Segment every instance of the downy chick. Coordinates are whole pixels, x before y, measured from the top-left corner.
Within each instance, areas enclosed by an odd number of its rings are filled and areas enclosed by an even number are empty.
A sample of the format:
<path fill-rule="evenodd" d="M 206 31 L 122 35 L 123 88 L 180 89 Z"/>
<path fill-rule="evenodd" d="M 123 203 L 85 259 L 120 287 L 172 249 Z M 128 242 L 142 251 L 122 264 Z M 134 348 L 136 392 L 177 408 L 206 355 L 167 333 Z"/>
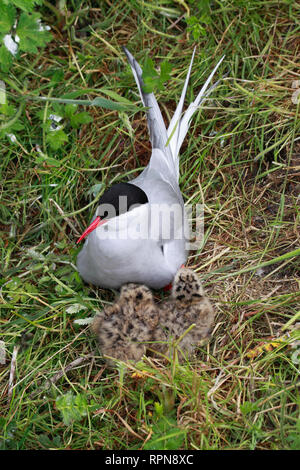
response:
<path fill-rule="evenodd" d="M 158 310 L 154 303 L 152 293 L 147 286 L 130 283 L 122 287 L 119 298 L 113 304 L 96 315 L 91 326 L 98 339 L 101 351 L 103 355 L 124 361 L 132 360 L 136 362 L 140 360 L 146 351 L 146 342 L 151 341 L 153 337 L 153 332 L 158 323 Z M 107 358 L 108 365 L 112 365 L 115 363 L 111 359 Z"/>
<path fill-rule="evenodd" d="M 214 319 L 214 311 L 211 303 L 204 293 L 203 287 L 196 273 L 187 268 L 181 268 L 177 273 L 174 279 L 171 298 L 159 305 L 159 325 L 155 328 L 154 333 L 153 340 L 158 342 L 150 345 L 150 348 L 155 351 L 166 354 L 170 345 L 170 339 L 178 340 L 192 324 L 196 324 L 188 333 L 184 335 L 178 345 L 179 357 L 182 361 L 182 354 L 190 358 L 196 346 L 201 344 L 210 336 Z"/>

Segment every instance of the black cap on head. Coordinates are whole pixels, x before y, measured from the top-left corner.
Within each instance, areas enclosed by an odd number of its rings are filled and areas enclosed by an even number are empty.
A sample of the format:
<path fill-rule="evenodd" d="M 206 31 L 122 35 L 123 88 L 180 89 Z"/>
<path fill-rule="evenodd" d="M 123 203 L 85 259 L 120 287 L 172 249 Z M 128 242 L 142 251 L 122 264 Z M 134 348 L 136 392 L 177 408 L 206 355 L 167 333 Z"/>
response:
<path fill-rule="evenodd" d="M 118 183 L 113 185 L 108 189 L 104 193 L 101 197 L 99 201 L 99 208 L 104 205 L 111 205 L 115 210 L 115 216 L 128 212 L 132 206 L 134 206 L 148 203 L 148 198 L 145 192 L 140 188 L 133 184 L 129 183 Z M 99 215 L 103 218 L 107 218 L 109 211 L 104 211 L 104 213 Z"/>

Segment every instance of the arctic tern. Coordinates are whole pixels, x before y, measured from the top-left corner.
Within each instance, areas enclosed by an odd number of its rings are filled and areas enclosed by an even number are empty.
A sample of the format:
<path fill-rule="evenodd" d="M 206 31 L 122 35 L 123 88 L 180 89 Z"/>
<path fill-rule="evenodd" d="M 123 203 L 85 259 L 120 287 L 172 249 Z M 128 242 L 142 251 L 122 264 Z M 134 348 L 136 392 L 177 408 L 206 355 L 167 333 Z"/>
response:
<path fill-rule="evenodd" d="M 128 282 L 143 284 L 151 288 L 158 289 L 164 287 L 170 283 L 178 270 L 186 261 L 188 253 L 189 229 L 182 195 L 179 186 L 179 151 L 189 128 L 192 115 L 196 112 L 212 90 L 216 87 L 219 82 L 207 89 L 213 77 L 224 57 L 221 58 L 207 79 L 196 98 L 183 114 L 183 107 L 195 53 L 194 49 L 179 103 L 167 130 L 154 93 L 145 93 L 141 67 L 129 51 L 124 47 L 125 52 L 138 88 L 143 105 L 147 108 L 147 120 L 152 148 L 152 153 L 149 163 L 139 176 L 130 181 L 113 185 L 102 195 L 92 222 L 77 242 L 86 237 L 85 243 L 77 258 L 77 267 L 81 276 L 85 281 L 104 288 L 119 288 Z"/>

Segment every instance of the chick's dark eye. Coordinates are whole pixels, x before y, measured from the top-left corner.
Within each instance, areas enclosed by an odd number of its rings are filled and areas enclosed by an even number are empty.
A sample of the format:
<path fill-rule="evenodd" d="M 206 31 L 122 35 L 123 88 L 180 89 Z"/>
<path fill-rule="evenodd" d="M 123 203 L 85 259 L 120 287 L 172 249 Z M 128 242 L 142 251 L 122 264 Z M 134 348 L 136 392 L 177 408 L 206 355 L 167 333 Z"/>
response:
<path fill-rule="evenodd" d="M 136 296 L 136 300 L 141 300 L 143 298 L 143 294 L 142 293 L 138 293 Z"/>
<path fill-rule="evenodd" d="M 106 218 L 108 215 L 108 211 L 104 211 L 103 216 L 101 217 Z"/>

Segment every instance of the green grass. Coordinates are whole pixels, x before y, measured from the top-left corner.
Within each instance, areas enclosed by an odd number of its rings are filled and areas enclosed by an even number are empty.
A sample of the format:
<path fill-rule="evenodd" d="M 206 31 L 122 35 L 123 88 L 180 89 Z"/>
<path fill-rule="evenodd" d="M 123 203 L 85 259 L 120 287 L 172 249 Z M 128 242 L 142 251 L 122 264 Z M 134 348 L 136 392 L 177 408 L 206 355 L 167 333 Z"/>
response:
<path fill-rule="evenodd" d="M 93 120 L 76 129 L 65 119 L 64 131 L 69 140 L 56 150 L 50 148 L 45 127 L 47 113 L 62 114 L 66 105 L 27 99 L 19 121 L 23 127 L 14 131 L 18 143 L 12 144 L 3 132 L 1 140 L 1 194 L 0 217 L 1 244 L 0 339 L 5 342 L 6 362 L 0 366 L 0 448 L 8 449 L 300 449 L 299 393 L 297 387 L 299 372 L 299 144 L 299 106 L 293 102 L 293 83 L 300 78 L 296 60 L 299 55 L 299 8 L 294 1 L 208 1 L 210 22 L 203 25 L 207 34 L 195 40 L 182 15 L 200 16 L 196 1 L 71 1 L 67 2 L 68 15 L 62 15 L 46 1 L 43 10 L 44 21 L 52 27 L 53 40 L 39 56 L 24 54 L 11 70 L 6 86 L 9 103 L 18 109 L 22 102 L 22 95 L 60 97 L 76 91 L 80 99 L 108 98 L 99 89 L 112 91 L 140 106 L 135 83 L 121 48 L 125 44 L 141 63 L 149 56 L 157 65 L 165 59 L 173 65 L 171 78 L 156 95 L 164 115 L 168 119 L 179 97 L 193 48 L 197 48 L 187 101 L 192 98 L 222 54 L 226 55 L 218 76 L 228 74 L 195 118 L 181 151 L 180 184 L 186 202 L 205 204 L 205 236 L 200 250 L 190 253 L 188 264 L 204 279 L 207 292 L 216 306 L 215 328 L 210 343 L 198 351 L 193 362 L 179 366 L 174 359 L 167 364 L 149 358 L 125 371 L 121 366 L 113 371 L 106 369 L 88 328 L 73 324 L 75 319 L 88 317 L 113 301 L 115 293 L 86 285 L 80 279 L 74 266 L 79 248 L 74 243 L 96 209 L 97 192 L 113 182 L 130 180 L 148 162 L 151 152 L 144 113 L 140 111 L 121 112 L 94 107 L 78 107 L 78 112 L 87 111 Z M 14 385 L 9 399 L 9 378 L 14 347 L 17 352 Z M 278 340 L 273 349 L 267 345 Z"/>

